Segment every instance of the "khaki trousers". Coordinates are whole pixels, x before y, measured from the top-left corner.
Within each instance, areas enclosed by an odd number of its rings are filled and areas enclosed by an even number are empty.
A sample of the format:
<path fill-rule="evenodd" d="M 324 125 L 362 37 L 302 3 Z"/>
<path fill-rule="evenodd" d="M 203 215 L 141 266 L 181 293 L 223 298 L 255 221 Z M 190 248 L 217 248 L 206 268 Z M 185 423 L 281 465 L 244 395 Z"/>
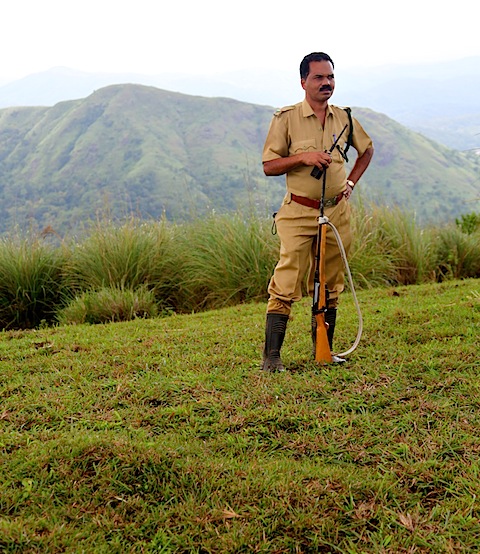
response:
<path fill-rule="evenodd" d="M 268 287 L 269 298 L 267 306 L 267 313 L 278 313 L 290 315 L 292 303 L 299 301 L 302 297 L 302 286 L 303 282 L 311 297 L 313 293 L 313 286 L 319 210 L 301 205 L 292 201 L 288 193 L 275 219 L 278 234 L 281 242 L 280 251 L 280 257 Z M 337 308 L 339 295 L 344 289 L 344 266 L 336 239 L 330 227 L 327 225 L 325 265 L 327 285 L 329 293 L 328 308 Z M 343 199 L 337 206 L 325 208 L 324 214 L 336 228 L 341 238 L 345 251 L 348 255 L 352 240 L 350 225 L 350 219 L 351 209 L 348 201 Z M 308 278 L 305 284 L 307 272 Z"/>

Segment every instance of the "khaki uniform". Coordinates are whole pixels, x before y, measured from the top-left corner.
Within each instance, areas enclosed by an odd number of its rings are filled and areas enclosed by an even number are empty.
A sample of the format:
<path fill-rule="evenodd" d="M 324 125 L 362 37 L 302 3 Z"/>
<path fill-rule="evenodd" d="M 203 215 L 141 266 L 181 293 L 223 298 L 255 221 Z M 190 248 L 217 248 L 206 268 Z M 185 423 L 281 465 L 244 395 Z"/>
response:
<path fill-rule="evenodd" d="M 313 166 L 299 166 L 286 174 L 287 193 L 275 220 L 281 243 L 280 258 L 268 287 L 269 297 L 267 313 L 290 314 L 292 302 L 301 300 L 302 294 L 302 283 L 309 269 L 308 292 L 313 293 L 313 272 L 319 211 L 292 201 L 291 194 L 319 200 L 322 194 L 323 176 L 319 181 L 310 175 Z M 305 99 L 300 103 L 280 109 L 273 117 L 265 143 L 262 158 L 263 162 L 293 155 L 305 151 L 328 151 L 349 120 L 345 109 L 328 105 L 324 128 Z M 329 308 L 337 307 L 339 294 L 344 290 L 344 267 L 336 240 L 331 230 L 327 225 L 327 246 L 325 258 L 327 285 L 329 292 Z M 347 177 L 344 159 L 336 148 L 331 154 L 332 161 L 326 173 L 325 200 L 333 199 L 345 190 Z M 324 213 L 338 230 L 347 255 L 351 244 L 350 209 L 349 202 L 342 198 L 337 205 L 325 208 Z M 357 120 L 353 118 L 353 145 L 359 156 L 372 146 L 372 141 Z M 349 128 L 347 127 L 338 144 L 343 150 L 347 141 Z"/>

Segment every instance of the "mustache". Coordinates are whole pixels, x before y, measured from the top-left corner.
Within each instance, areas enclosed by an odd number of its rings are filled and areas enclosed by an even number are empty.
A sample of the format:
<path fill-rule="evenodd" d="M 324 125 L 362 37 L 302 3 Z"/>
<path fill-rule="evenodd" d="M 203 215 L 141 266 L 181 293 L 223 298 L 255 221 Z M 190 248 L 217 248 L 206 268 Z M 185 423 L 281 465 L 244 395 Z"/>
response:
<path fill-rule="evenodd" d="M 328 85 L 327 85 L 320 87 L 320 91 L 332 91 L 332 87 Z"/>

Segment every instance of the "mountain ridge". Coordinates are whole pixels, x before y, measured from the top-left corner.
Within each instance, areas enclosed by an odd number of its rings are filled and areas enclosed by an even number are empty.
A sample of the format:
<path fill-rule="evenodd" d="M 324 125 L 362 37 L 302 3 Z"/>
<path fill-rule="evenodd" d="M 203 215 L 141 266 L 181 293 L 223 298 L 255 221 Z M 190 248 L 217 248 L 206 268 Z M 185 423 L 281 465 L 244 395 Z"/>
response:
<path fill-rule="evenodd" d="M 385 114 L 406 126 L 452 148 L 463 150 L 480 148 L 480 104 L 477 92 L 480 86 L 480 57 L 474 56 L 449 62 L 447 66 L 442 62 L 409 64 L 402 65 L 396 64 L 371 67 L 355 66 L 336 69 L 337 85 L 334 98 L 334 104 L 363 106 Z M 147 75 L 127 73 L 89 73 L 63 67 L 57 67 L 46 71 L 30 75 L 0 86 L 0 107 L 53 105 L 61 101 L 84 98 L 100 88 L 115 84 L 140 84 L 195 96 L 218 98 L 230 98 L 253 104 L 279 107 L 301 100 L 303 96 L 296 67 L 283 71 L 264 69 L 219 72 L 212 75 L 195 76 L 178 73 Z M 452 86 L 452 76 L 444 73 L 446 68 L 455 72 L 455 86 Z"/>

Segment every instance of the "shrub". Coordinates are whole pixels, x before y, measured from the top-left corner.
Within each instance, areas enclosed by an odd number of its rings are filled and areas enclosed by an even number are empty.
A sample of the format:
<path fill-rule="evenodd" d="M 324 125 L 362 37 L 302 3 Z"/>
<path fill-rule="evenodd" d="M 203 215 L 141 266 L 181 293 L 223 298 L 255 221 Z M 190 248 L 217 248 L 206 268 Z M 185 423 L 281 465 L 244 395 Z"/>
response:
<path fill-rule="evenodd" d="M 457 226 L 463 233 L 470 234 L 474 234 L 480 227 L 480 214 L 474 212 L 467 214 L 460 215 L 462 216 L 456 219 L 455 222 Z"/>

